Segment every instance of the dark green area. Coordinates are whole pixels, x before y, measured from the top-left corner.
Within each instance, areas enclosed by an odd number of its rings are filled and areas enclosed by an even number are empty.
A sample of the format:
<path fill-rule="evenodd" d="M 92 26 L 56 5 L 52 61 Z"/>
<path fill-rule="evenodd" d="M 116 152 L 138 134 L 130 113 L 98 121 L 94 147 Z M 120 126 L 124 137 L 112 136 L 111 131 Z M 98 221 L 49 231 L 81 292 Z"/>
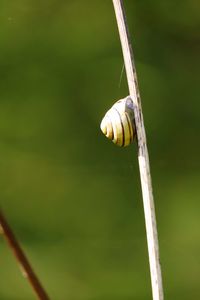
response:
<path fill-rule="evenodd" d="M 1 205 L 41 280 L 52 298 L 56 300 L 151 300 L 151 291 L 142 202 L 138 169 L 136 145 L 123 149 L 117 147 L 102 135 L 99 128 L 100 121 L 107 109 L 118 99 L 128 95 L 125 73 L 119 85 L 123 61 L 112 1 L 50 0 L 39 1 L 27 0 L 10 1 L 2 0 L 0 4 L 0 177 Z M 181 300 L 200 299 L 200 171 L 200 141 L 199 137 L 200 123 L 199 79 L 200 25 L 200 4 L 198 0 L 166 1 L 124 1 L 133 44 L 146 127 L 153 180 L 166 299 Z M 27 282 L 21 275 L 9 249 L 1 238 L 0 245 L 0 300 L 30 300 L 35 298 Z"/>

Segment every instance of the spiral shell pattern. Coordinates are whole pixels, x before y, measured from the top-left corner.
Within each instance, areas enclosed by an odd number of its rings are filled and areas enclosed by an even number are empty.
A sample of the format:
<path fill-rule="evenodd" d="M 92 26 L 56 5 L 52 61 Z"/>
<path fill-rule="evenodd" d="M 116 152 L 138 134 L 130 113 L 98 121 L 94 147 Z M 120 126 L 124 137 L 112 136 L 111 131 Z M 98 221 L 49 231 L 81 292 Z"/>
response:
<path fill-rule="evenodd" d="M 111 108 L 105 115 L 101 123 L 100 127 L 103 133 L 107 138 L 112 140 L 116 145 L 121 146 L 127 146 L 131 143 L 132 143 L 136 134 L 134 122 L 134 109 L 132 100 L 129 95 L 127 98 L 121 99 L 114 104 Z"/>

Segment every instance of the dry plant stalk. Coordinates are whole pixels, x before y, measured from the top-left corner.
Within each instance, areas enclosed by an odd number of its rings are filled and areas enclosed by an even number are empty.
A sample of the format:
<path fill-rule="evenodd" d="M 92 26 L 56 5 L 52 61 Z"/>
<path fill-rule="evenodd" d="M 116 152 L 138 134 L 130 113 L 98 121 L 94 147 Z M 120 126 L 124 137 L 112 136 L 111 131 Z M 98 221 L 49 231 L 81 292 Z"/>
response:
<path fill-rule="evenodd" d="M 131 41 L 129 35 L 125 12 L 123 4 L 123 0 L 113 0 L 114 8 L 120 37 L 124 60 L 128 84 L 129 92 L 135 106 L 134 112 L 138 143 L 138 156 L 140 175 L 142 190 L 144 210 L 146 227 L 147 239 L 149 258 L 151 278 L 153 299 L 156 300 L 164 300 L 161 270 L 159 259 L 159 250 L 156 220 L 152 188 L 149 159 L 146 138 L 146 137 L 141 104 L 141 100 L 138 85 L 136 71 L 131 44 Z"/>
<path fill-rule="evenodd" d="M 7 242 L 8 245 L 12 251 L 17 261 L 18 262 L 23 275 L 29 282 L 36 295 L 39 300 L 50 300 L 50 299 L 47 294 L 33 270 L 33 269 L 25 255 L 9 225 L 5 217 L 2 212 L 1 210 L 0 212 L 0 232 L 4 237 Z"/>

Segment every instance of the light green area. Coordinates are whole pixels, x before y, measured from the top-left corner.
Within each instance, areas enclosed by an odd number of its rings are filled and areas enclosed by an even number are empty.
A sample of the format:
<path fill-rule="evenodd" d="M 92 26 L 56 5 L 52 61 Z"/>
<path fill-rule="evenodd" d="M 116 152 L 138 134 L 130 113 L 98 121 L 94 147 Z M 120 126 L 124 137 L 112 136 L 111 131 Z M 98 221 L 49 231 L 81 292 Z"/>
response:
<path fill-rule="evenodd" d="M 53 300 L 151 300 L 151 291 L 142 202 L 138 169 L 136 145 L 123 149 L 117 147 L 103 136 L 99 128 L 100 121 L 106 111 L 118 99 L 128 95 L 125 73 L 119 86 L 123 62 L 115 18 L 111 1 L 51 0 L 38 1 L 28 0 L 10 1 L 2 0 L 0 4 L 0 192 L 1 204 L 16 234 L 41 280 Z M 141 1 L 124 1 L 126 8 L 137 68 L 149 148 L 157 215 L 164 284 L 166 299 L 181 300 L 200 299 L 200 233 L 200 162 L 199 158 L 200 148 L 199 132 L 200 104 L 198 96 L 199 84 L 199 41 L 200 21 L 199 14 L 200 4 L 197 0 L 169 1 Z M 0 244 L 0 300 L 30 300 L 35 298 L 26 280 L 20 275 L 16 262 L 2 238 Z"/>

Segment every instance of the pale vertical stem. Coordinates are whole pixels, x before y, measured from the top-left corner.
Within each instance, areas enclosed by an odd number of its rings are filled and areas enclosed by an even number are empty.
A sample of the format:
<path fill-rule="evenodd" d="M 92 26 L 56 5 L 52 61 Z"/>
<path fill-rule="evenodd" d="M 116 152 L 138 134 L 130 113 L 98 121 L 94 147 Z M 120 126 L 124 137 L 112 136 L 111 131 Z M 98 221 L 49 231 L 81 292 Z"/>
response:
<path fill-rule="evenodd" d="M 133 54 L 126 20 L 125 11 L 123 5 L 123 0 L 113 0 L 114 8 L 120 37 L 124 60 L 128 84 L 130 95 L 134 103 L 135 109 L 135 120 L 138 142 L 138 156 L 140 175 L 142 190 L 144 210 L 146 229 L 149 258 L 152 288 L 153 300 L 164 300 L 161 270 L 159 259 L 159 251 L 156 220 L 152 187 L 150 169 L 148 151 L 147 147 L 145 130 L 142 111 L 141 102 Z"/>

